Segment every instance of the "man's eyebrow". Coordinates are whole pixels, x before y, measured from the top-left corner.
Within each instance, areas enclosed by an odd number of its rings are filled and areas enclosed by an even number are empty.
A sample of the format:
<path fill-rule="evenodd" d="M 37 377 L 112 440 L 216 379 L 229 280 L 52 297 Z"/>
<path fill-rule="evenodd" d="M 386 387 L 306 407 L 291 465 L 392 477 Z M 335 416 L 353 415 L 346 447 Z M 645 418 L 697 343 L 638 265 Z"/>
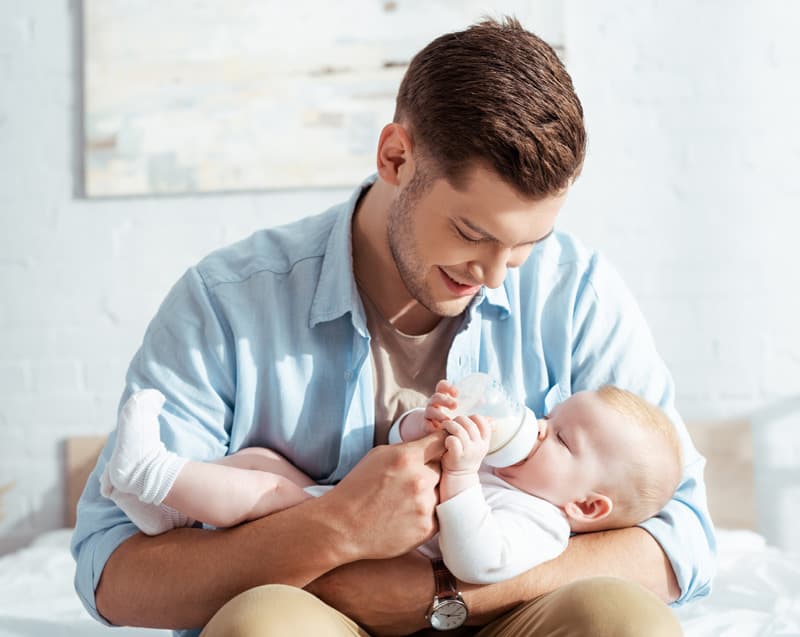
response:
<path fill-rule="evenodd" d="M 470 230 L 480 236 L 481 239 L 492 241 L 498 243 L 502 243 L 500 240 L 482 228 L 476 225 L 468 219 L 459 216 L 458 220 Z M 539 238 L 531 241 L 522 242 L 515 245 L 532 245 L 540 242 L 546 239 L 551 235 L 552 235 L 555 229 L 551 228 L 546 234 Z"/>

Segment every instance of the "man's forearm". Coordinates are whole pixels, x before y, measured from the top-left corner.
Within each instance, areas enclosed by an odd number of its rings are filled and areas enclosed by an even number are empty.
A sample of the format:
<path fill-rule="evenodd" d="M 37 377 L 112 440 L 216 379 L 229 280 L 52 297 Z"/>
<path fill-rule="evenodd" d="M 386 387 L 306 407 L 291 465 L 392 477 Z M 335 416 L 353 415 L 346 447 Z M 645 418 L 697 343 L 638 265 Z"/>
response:
<path fill-rule="evenodd" d="M 468 623 L 482 625 L 522 603 L 576 580 L 596 576 L 614 576 L 636 581 L 657 594 L 666 601 L 673 601 L 679 593 L 672 570 L 661 548 L 646 531 L 637 528 L 575 536 L 571 539 L 568 549 L 557 558 L 513 579 L 488 586 L 460 585 L 471 613 Z M 328 573 L 308 586 L 308 590 L 355 620 L 374 635 L 400 635 L 413 633 L 426 625 L 424 617 L 433 597 L 434 583 L 433 572 L 429 561 L 416 551 L 406 556 L 392 560 L 361 562 L 346 565 Z"/>
<path fill-rule="evenodd" d="M 331 571 L 307 586 L 307 590 L 357 622 L 373 636 L 409 635 L 428 626 L 425 616 L 432 601 L 435 589 L 433 571 L 429 559 L 415 550 L 406 555 L 387 560 L 373 560 L 351 563 Z"/>
<path fill-rule="evenodd" d="M 666 556 L 654 538 L 640 527 L 578 535 L 571 538 L 568 547 L 560 556 L 508 581 L 485 587 L 465 585 L 462 589 L 470 610 L 470 623 L 483 624 L 521 603 L 535 598 L 577 580 L 598 576 L 613 576 L 637 582 L 657 595 L 666 602 L 674 601 L 680 594 L 674 573 Z"/>
<path fill-rule="evenodd" d="M 258 585 L 277 582 L 303 587 L 307 583 L 348 560 L 338 549 L 344 544 L 335 540 L 338 531 L 302 504 L 298 506 L 232 529 L 217 531 L 194 529 L 179 529 L 154 537 L 138 534 L 121 544 L 108 560 L 96 591 L 96 602 L 99 613 L 113 624 L 174 628 L 202 627 L 222 605 L 238 593 Z"/>
<path fill-rule="evenodd" d="M 113 624 L 175 628 L 202 627 L 221 606 L 237 594 L 260 584 L 279 583 L 302 587 L 334 568 L 361 560 L 373 560 L 403 555 L 432 536 L 435 530 L 436 485 L 439 479 L 438 458 L 442 455 L 444 434 L 439 433 L 411 443 L 377 447 L 371 450 L 337 486 L 324 495 L 244 525 L 221 531 L 178 529 L 156 537 L 135 535 L 120 545 L 107 561 L 95 594 L 98 612 Z"/>

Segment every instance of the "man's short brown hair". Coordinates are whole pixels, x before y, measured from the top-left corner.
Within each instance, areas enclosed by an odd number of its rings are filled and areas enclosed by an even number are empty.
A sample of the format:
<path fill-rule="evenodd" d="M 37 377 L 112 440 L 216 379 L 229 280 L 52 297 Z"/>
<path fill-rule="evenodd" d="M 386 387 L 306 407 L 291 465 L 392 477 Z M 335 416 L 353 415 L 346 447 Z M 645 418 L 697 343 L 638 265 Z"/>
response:
<path fill-rule="evenodd" d="M 488 19 L 459 32 L 442 35 L 421 50 L 412 60 L 399 88 L 394 120 L 408 127 L 421 157 L 428 159 L 437 177 L 445 177 L 455 188 L 463 188 L 467 173 L 477 165 L 487 166 L 523 196 L 538 199 L 562 192 L 579 173 L 585 154 L 586 138 L 582 108 L 568 73 L 552 48 L 541 39 L 524 29 L 515 18 L 505 18 L 502 22 Z"/>

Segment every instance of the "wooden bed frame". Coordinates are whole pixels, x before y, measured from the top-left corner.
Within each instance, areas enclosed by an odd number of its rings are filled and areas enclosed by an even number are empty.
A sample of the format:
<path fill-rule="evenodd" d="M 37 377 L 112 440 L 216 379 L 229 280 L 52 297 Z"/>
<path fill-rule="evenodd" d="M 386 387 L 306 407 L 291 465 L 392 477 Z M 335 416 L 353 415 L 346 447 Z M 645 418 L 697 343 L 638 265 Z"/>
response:
<path fill-rule="evenodd" d="M 689 424 L 689 430 L 698 449 L 707 458 L 706 477 L 710 511 L 715 524 L 721 528 L 741 528 L 756 529 L 755 503 L 750 425 L 746 419 L 733 421 L 699 422 Z M 65 524 L 74 527 L 76 504 L 106 440 L 106 436 L 82 436 L 67 439 L 65 445 L 66 484 L 67 503 Z"/>
<path fill-rule="evenodd" d="M 76 507 L 88 478 L 94 467 L 105 443 L 107 436 L 82 436 L 68 438 L 65 442 L 64 448 L 65 462 L 66 490 L 65 526 L 74 527 L 76 518 Z"/>

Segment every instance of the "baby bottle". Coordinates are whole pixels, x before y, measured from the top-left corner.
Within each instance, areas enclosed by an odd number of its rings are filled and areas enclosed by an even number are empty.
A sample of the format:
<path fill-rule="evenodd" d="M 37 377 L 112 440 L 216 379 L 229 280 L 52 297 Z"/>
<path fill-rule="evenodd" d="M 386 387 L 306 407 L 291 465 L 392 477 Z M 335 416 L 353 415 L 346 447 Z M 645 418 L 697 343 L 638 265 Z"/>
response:
<path fill-rule="evenodd" d="M 487 465 L 495 467 L 507 467 L 523 460 L 528 456 L 538 440 L 538 422 L 532 410 L 509 397 L 497 380 L 485 373 L 472 373 L 456 383 L 458 408 L 454 412 L 454 416 L 480 415 L 491 419 L 492 433 L 488 452 L 484 460 Z"/>

